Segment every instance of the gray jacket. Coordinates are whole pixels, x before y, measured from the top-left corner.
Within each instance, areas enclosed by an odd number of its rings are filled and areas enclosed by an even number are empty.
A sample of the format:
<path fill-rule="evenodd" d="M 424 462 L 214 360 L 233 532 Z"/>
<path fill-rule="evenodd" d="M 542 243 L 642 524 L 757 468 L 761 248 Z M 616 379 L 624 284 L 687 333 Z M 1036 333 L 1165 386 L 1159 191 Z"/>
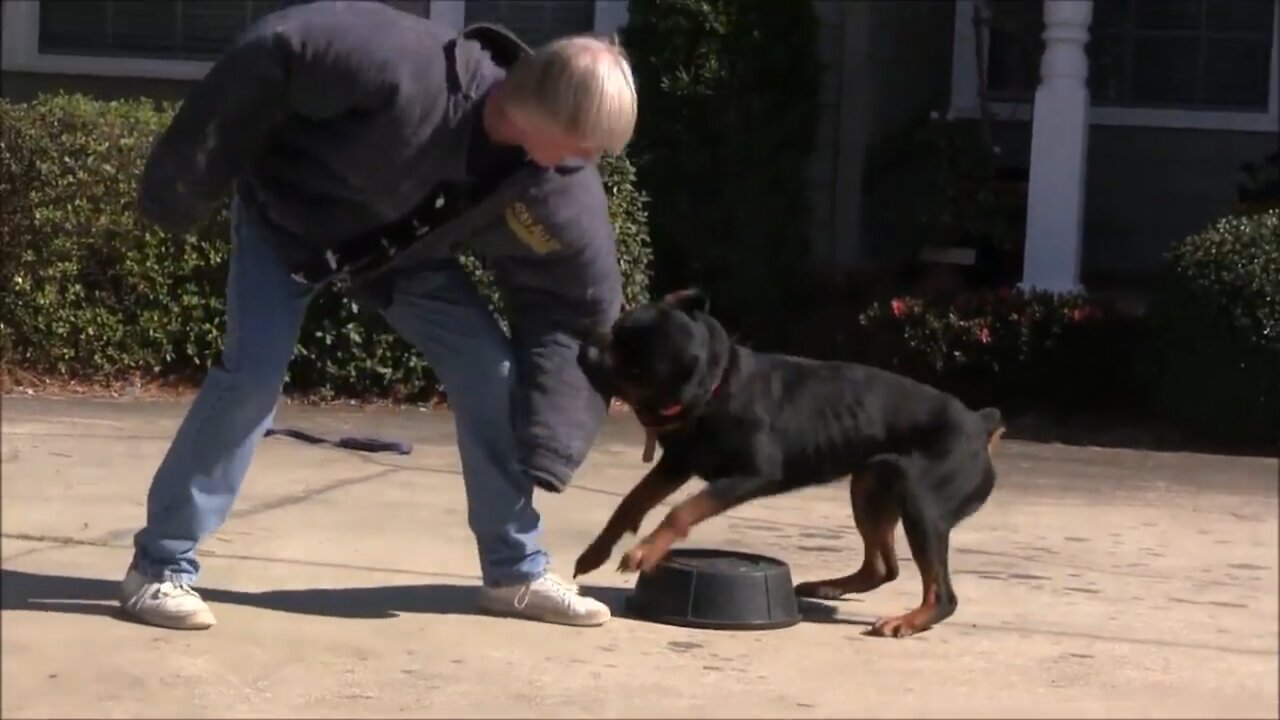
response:
<path fill-rule="evenodd" d="M 485 91 L 505 73 L 484 47 L 441 24 L 374 2 L 325 1 L 292 6 L 262 18 L 245 32 L 194 87 L 152 149 L 139 184 L 139 208 L 154 223 L 176 234 L 190 229 L 232 188 L 283 239 L 274 249 L 301 280 L 315 268 L 390 237 L 409 255 L 427 259 L 470 248 L 490 265 L 508 310 L 519 382 L 513 404 L 521 461 L 532 479 L 542 488 L 561 492 L 584 459 L 603 421 L 607 404 L 585 378 L 575 359 L 583 336 L 618 316 L 622 295 L 615 240 L 602 181 L 594 165 L 542 169 L 525 163 L 496 189 L 476 179 L 473 135 L 483 132 L 478 117 Z M 409 262 L 384 273 L 390 282 L 413 266 Z"/>

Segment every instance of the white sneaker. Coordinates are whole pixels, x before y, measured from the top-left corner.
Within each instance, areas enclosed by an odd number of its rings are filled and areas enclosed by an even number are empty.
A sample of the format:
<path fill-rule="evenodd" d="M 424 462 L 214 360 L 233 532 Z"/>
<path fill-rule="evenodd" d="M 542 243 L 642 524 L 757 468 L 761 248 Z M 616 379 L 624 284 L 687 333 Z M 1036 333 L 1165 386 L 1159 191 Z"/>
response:
<path fill-rule="evenodd" d="M 131 569 L 123 580 L 121 587 L 121 604 L 125 611 L 140 620 L 149 624 L 171 629 L 188 630 L 206 629 L 212 627 L 216 621 L 209 607 L 196 591 L 186 584 L 169 581 L 154 581 Z"/>
<path fill-rule="evenodd" d="M 515 586 L 482 588 L 479 601 L 480 610 L 494 614 L 518 617 L 574 626 L 595 626 L 604 624 L 612 616 L 608 606 L 595 599 L 581 595 L 577 586 L 564 580 L 552 573 L 546 573 L 530 583 Z"/>

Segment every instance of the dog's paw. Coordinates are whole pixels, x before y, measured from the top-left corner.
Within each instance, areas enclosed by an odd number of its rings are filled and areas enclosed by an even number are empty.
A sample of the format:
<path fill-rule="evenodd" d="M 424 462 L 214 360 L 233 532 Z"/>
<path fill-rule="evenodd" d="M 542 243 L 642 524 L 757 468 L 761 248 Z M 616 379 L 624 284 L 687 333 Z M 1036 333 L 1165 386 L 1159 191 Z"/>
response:
<path fill-rule="evenodd" d="M 644 544 L 638 544 L 623 554 L 618 566 L 618 570 L 625 573 L 636 572 L 649 572 L 660 562 L 664 554 L 652 547 Z"/>
<path fill-rule="evenodd" d="M 917 632 L 907 615 L 881 618 L 865 633 L 870 636 L 902 639 L 909 637 Z"/>
<path fill-rule="evenodd" d="M 644 555 L 643 546 L 635 546 L 623 554 L 618 564 L 617 568 L 619 572 L 626 573 L 638 572 L 641 568 L 641 562 Z"/>
<path fill-rule="evenodd" d="M 845 595 L 845 591 L 841 588 L 824 582 L 816 581 L 801 583 L 795 586 L 795 593 L 797 597 L 831 600 L 838 599 Z"/>
<path fill-rule="evenodd" d="M 575 562 L 574 571 L 574 578 L 589 573 L 601 567 L 610 555 L 611 548 L 602 544 L 593 542 L 587 549 L 582 552 Z"/>

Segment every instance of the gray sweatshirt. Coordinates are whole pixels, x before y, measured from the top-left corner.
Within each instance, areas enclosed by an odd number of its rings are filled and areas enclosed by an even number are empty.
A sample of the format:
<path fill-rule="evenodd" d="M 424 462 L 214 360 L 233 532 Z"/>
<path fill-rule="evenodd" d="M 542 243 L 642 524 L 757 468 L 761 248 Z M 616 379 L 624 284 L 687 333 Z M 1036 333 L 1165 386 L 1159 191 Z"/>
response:
<path fill-rule="evenodd" d="M 622 294 L 615 239 L 601 177 L 593 164 L 541 169 L 525 161 L 520 150 L 496 146 L 485 136 L 479 115 L 487 89 L 505 73 L 480 43 L 459 36 L 448 27 L 377 2 L 322 1 L 292 6 L 261 18 L 234 43 L 189 94 L 152 149 L 139 184 L 139 208 L 152 222 L 176 234 L 189 230 L 232 188 L 280 239 L 274 249 L 301 281 L 312 281 L 315 268 L 329 269 L 335 257 L 349 259 L 390 236 L 411 254 L 428 260 L 468 248 L 482 257 L 492 269 L 509 314 L 518 381 L 513 406 L 520 457 L 526 471 L 541 488 L 561 492 L 589 451 L 606 413 L 606 401 L 592 388 L 575 360 L 585 334 L 618 316 Z M 403 262 L 384 273 L 387 283 L 415 267 Z"/>

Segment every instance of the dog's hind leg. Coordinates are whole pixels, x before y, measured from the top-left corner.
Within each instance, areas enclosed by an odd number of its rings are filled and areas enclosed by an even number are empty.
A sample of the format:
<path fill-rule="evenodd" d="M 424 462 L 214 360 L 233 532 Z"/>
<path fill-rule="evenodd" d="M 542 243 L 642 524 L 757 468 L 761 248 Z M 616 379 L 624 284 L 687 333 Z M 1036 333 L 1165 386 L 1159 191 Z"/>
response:
<path fill-rule="evenodd" d="M 909 476 L 903 488 L 901 509 L 903 526 L 922 581 L 922 601 L 918 607 L 900 616 L 883 618 L 877 621 L 868 634 L 878 636 L 902 638 L 927 629 L 951 616 L 957 608 L 958 600 L 951 583 L 948 562 L 950 528 L 918 483 L 918 478 Z"/>
<path fill-rule="evenodd" d="M 895 546 L 895 533 L 899 520 L 899 504 L 896 498 L 894 485 L 901 470 L 895 462 L 874 463 L 865 471 L 852 477 L 850 483 L 850 497 L 856 526 L 864 544 L 864 554 L 861 567 L 854 573 L 843 577 L 801 583 L 794 589 L 798 597 L 833 599 L 852 593 L 863 593 L 871 591 L 897 578 L 899 569 Z"/>

